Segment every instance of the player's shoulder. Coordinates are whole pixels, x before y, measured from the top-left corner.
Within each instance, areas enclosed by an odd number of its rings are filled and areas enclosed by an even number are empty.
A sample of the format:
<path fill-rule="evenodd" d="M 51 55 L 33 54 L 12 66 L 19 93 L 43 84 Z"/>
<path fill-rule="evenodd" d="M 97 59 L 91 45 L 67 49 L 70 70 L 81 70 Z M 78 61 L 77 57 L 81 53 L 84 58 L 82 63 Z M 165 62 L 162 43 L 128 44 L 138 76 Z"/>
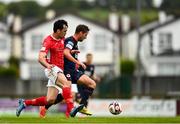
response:
<path fill-rule="evenodd" d="M 49 34 L 48 36 L 44 38 L 43 45 L 44 46 L 49 46 L 49 47 L 54 43 L 50 41 L 52 41 L 52 38 Z"/>
<path fill-rule="evenodd" d="M 68 41 L 73 42 L 73 40 L 72 36 L 65 38 L 65 42 L 70 42 Z"/>
<path fill-rule="evenodd" d="M 73 46 L 74 44 L 74 42 L 72 36 L 65 39 L 65 44 L 69 44 Z"/>
<path fill-rule="evenodd" d="M 53 38 L 49 35 L 44 38 L 44 42 L 50 42 L 52 39 Z"/>

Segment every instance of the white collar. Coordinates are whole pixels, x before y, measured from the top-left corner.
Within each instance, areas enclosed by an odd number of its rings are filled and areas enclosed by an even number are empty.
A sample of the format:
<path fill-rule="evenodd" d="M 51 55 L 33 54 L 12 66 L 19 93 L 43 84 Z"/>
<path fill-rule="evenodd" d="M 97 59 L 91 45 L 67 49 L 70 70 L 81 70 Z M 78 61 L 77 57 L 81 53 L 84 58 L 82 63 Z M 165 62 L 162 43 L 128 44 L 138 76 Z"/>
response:
<path fill-rule="evenodd" d="M 54 40 L 59 41 L 62 39 L 60 38 L 58 39 L 54 37 L 53 36 L 52 34 L 50 35 Z"/>

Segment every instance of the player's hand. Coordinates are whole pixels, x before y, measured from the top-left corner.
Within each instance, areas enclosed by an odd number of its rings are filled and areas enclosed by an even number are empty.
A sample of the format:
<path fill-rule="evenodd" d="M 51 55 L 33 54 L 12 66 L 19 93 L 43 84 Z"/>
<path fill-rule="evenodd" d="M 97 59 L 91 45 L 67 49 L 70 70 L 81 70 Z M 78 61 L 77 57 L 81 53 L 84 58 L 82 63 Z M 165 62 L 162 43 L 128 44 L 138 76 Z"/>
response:
<path fill-rule="evenodd" d="M 78 53 L 80 53 L 80 50 L 71 50 L 71 54 Z"/>
<path fill-rule="evenodd" d="M 78 65 L 82 67 L 84 69 L 86 69 L 86 65 L 84 63 L 80 62 Z"/>
<path fill-rule="evenodd" d="M 46 68 L 52 70 L 50 69 L 54 67 L 54 65 L 50 64 L 47 66 L 48 67 Z"/>

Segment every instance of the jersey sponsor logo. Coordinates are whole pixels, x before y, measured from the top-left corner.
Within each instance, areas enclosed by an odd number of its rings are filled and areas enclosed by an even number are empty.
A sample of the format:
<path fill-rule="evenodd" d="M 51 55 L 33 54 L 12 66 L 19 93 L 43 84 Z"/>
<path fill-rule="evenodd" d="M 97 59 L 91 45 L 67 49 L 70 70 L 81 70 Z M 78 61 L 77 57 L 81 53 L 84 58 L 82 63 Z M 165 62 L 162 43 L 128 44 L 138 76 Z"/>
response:
<path fill-rule="evenodd" d="M 69 45 L 74 46 L 74 43 L 72 41 L 68 41 L 67 45 L 68 44 L 71 44 Z"/>
<path fill-rule="evenodd" d="M 43 47 L 39 50 L 43 51 L 47 48 L 45 47 Z"/>
<path fill-rule="evenodd" d="M 67 43 L 66 48 L 72 49 L 73 48 L 69 43 L 68 45 Z"/>
<path fill-rule="evenodd" d="M 69 78 L 71 77 L 70 74 L 66 74 L 66 77 Z"/>

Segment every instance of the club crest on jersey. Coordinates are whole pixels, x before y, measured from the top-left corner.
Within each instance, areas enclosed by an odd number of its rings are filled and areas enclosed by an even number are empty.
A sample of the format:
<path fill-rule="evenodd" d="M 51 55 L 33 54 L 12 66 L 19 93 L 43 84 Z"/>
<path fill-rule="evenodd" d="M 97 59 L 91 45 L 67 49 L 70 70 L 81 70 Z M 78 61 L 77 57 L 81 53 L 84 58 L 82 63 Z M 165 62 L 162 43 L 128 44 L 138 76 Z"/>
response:
<path fill-rule="evenodd" d="M 71 77 L 70 74 L 67 74 L 66 77 L 69 78 Z"/>

